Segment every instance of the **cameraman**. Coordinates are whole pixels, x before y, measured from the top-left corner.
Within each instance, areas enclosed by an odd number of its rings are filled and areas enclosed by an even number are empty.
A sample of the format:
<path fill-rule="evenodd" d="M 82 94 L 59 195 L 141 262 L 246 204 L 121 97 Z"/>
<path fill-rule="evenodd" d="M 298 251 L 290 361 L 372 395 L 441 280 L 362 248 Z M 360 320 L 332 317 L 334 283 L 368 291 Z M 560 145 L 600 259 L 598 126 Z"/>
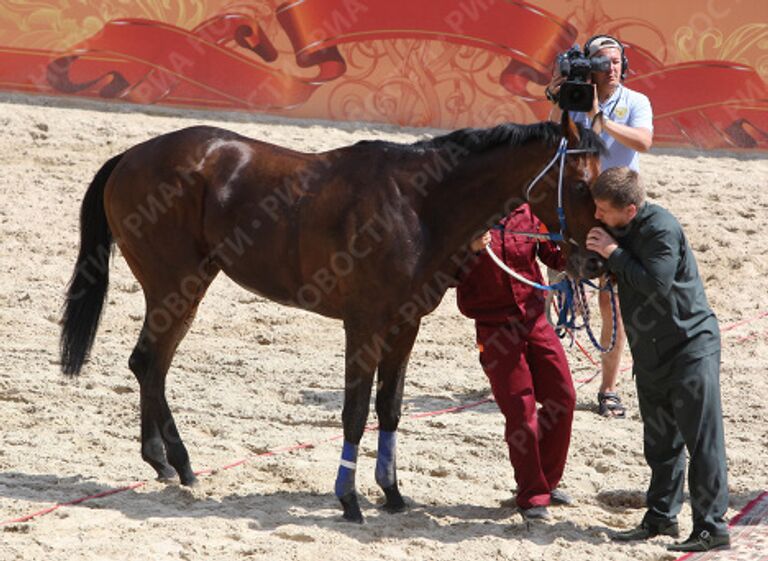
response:
<path fill-rule="evenodd" d="M 646 96 L 623 85 L 628 65 L 623 46 L 616 38 L 608 35 L 595 35 L 585 43 L 584 55 L 590 59 L 600 56 L 607 57 L 610 63 L 609 71 L 592 72 L 591 80 L 596 92 L 592 109 L 588 112 L 572 112 L 570 117 L 599 133 L 607 148 L 607 154 L 601 157 L 601 169 L 625 166 L 639 172 L 639 152 L 647 152 L 652 145 L 653 133 L 653 116 L 650 101 Z M 626 340 L 621 316 L 617 309 L 617 331 L 615 345 L 611 352 L 603 354 L 601 358 L 602 381 L 598 394 L 598 411 L 601 416 L 623 418 L 627 414 L 616 389 L 621 356 Z M 554 121 L 561 121 L 562 110 L 557 105 L 561 85 L 566 81 L 556 63 L 553 78 L 546 89 L 547 98 L 555 104 L 550 117 Z M 599 302 L 602 321 L 601 345 L 606 346 L 610 343 L 612 327 L 609 293 L 600 291 Z"/>
<path fill-rule="evenodd" d="M 606 35 L 598 35 L 591 38 L 585 45 L 585 56 L 591 59 L 598 56 L 606 56 L 610 62 L 610 69 L 606 72 L 593 72 L 591 78 L 596 91 L 593 107 L 588 113 L 572 113 L 570 117 L 598 131 L 608 147 L 608 154 L 601 159 L 602 169 L 627 166 L 637 172 L 639 168 L 638 152 L 647 152 L 652 145 L 653 133 L 653 116 L 650 102 L 645 95 L 628 88 L 620 83 L 626 78 L 627 64 L 623 46 L 616 38 Z M 548 98 L 556 104 L 561 85 L 566 79 L 556 67 L 554 77 L 546 89 Z M 556 105 L 550 117 L 555 121 L 560 121 L 561 111 Z"/>

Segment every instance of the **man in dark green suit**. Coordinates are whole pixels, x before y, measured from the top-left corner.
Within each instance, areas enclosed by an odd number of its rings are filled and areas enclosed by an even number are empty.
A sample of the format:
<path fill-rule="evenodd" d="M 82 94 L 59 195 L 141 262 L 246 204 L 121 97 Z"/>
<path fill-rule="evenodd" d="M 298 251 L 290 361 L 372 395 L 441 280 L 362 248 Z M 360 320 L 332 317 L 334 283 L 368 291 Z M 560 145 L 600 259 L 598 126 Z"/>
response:
<path fill-rule="evenodd" d="M 645 201 L 645 192 L 637 173 L 627 168 L 609 168 L 601 174 L 592 189 L 597 209 L 596 216 L 607 228 L 593 228 L 587 236 L 587 248 L 600 254 L 606 261 L 606 267 L 617 279 L 622 315 L 632 355 L 640 409 L 644 427 L 644 450 L 646 460 L 651 469 L 651 479 L 646 498 L 647 511 L 639 527 L 613 535 L 614 540 L 627 541 L 646 539 L 658 535 L 678 536 L 677 516 L 682 506 L 686 447 L 690 458 L 688 474 L 693 520 L 693 532 L 686 541 L 668 546 L 672 551 L 702 551 L 729 546 L 729 536 L 724 517 L 728 504 L 727 474 L 719 381 L 720 359 L 720 336 L 717 319 L 708 304 L 694 256 L 678 221 L 666 209 Z"/>

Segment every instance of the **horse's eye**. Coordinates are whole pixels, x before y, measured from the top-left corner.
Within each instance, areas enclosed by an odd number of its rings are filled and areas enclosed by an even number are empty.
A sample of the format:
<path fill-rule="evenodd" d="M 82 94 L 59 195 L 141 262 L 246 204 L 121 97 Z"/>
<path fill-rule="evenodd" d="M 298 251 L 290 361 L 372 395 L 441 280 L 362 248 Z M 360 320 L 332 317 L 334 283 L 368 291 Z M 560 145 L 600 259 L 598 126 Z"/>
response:
<path fill-rule="evenodd" d="M 587 184 L 583 181 L 577 181 L 574 185 L 574 191 L 579 194 L 583 194 L 588 192 L 588 188 Z"/>

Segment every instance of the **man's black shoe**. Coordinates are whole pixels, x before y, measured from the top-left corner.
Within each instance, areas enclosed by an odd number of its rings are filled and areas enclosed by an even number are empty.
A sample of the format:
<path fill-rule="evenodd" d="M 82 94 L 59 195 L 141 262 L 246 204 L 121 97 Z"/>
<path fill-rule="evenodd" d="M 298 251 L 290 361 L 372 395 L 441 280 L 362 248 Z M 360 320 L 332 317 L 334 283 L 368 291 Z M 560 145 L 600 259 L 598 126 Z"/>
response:
<path fill-rule="evenodd" d="M 661 523 L 657 525 L 653 525 L 643 521 L 638 527 L 629 530 L 615 533 L 610 537 L 616 541 L 622 541 L 626 542 L 644 540 L 660 535 L 675 537 L 679 537 L 679 528 L 676 522 Z"/>
<path fill-rule="evenodd" d="M 668 545 L 667 548 L 669 551 L 684 552 L 703 552 L 720 548 L 727 549 L 730 545 L 730 539 L 728 534 L 714 535 L 706 530 L 699 532 L 694 531 L 685 542 Z"/>

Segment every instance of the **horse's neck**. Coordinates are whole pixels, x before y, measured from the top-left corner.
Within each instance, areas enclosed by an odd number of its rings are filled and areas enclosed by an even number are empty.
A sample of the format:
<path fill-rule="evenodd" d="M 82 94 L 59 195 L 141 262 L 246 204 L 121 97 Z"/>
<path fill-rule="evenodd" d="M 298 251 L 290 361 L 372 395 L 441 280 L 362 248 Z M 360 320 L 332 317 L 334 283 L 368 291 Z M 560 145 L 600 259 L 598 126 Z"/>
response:
<path fill-rule="evenodd" d="M 466 154 L 445 179 L 428 192 L 425 208 L 425 225 L 432 235 L 433 239 L 449 257 L 504 215 L 525 202 L 527 186 L 537 173 L 541 170 L 553 153 L 553 148 L 533 143 L 522 146 L 500 146 L 479 154 Z"/>

